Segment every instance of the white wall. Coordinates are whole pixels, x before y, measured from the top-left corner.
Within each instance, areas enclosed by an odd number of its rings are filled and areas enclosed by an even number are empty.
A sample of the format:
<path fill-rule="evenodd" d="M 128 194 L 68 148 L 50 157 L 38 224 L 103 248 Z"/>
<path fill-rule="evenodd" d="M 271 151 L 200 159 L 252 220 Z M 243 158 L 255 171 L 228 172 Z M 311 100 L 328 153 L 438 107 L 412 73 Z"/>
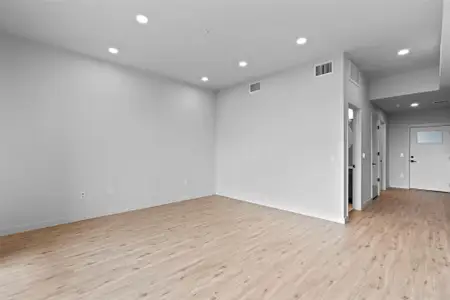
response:
<path fill-rule="evenodd" d="M 389 124 L 388 134 L 389 138 L 389 186 L 396 188 L 409 188 L 409 126 L 407 125 Z"/>
<path fill-rule="evenodd" d="M 0 234 L 11 233 L 23 230 L 163 204 L 175 201 L 214 194 L 214 130 L 215 96 L 211 93 L 132 70 L 127 69 L 58 50 L 32 42 L 4 35 L 0 37 L 0 177 Z M 86 199 L 80 200 L 80 191 L 86 191 Z"/>
<path fill-rule="evenodd" d="M 443 14 L 442 23 L 441 44 L 441 48 L 440 55 L 441 53 L 440 62 L 440 79 L 441 89 L 450 89 L 450 0 L 443 0 Z"/>
<path fill-rule="evenodd" d="M 369 93 L 369 97 L 371 100 L 380 99 L 411 94 L 435 91 L 439 90 L 439 85 L 440 81 L 439 74 L 439 68 L 437 65 L 436 67 L 419 70 L 411 72 L 403 73 L 390 76 L 373 79 L 370 82 Z"/>
<path fill-rule="evenodd" d="M 339 222 L 344 222 L 344 167 L 344 125 L 343 72 L 343 58 L 341 54 L 315 62 L 318 63 L 332 59 L 334 63 L 334 73 L 320 78 L 314 78 L 313 64 L 308 64 L 261 80 L 262 91 L 251 95 L 248 92 L 248 83 L 220 92 L 218 96 L 216 133 L 217 145 L 216 175 L 217 194 Z"/>
<path fill-rule="evenodd" d="M 408 125 L 436 124 L 447 124 L 450 120 L 450 108 L 441 108 L 443 109 L 419 110 L 410 110 L 410 111 L 391 114 L 389 116 L 389 123 L 393 125 L 397 125 L 401 124 Z"/>
<path fill-rule="evenodd" d="M 428 126 L 435 125 L 450 124 L 450 109 L 438 109 L 436 110 L 419 110 L 393 114 L 389 115 L 389 124 L 388 128 L 389 144 L 389 164 L 388 168 L 389 174 L 389 186 L 396 188 L 409 188 L 409 160 L 410 136 L 409 129 L 413 126 Z"/>

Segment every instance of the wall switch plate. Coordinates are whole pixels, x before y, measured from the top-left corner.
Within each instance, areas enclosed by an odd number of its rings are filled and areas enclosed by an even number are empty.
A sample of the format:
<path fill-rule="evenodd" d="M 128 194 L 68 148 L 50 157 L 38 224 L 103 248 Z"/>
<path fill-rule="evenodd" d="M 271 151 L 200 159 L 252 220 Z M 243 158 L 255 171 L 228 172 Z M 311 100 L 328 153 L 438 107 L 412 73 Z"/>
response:
<path fill-rule="evenodd" d="M 402 159 L 404 157 L 404 153 L 401 153 L 400 156 Z"/>
<path fill-rule="evenodd" d="M 365 159 L 366 158 L 366 154 L 364 153 L 362 153 L 362 158 Z"/>

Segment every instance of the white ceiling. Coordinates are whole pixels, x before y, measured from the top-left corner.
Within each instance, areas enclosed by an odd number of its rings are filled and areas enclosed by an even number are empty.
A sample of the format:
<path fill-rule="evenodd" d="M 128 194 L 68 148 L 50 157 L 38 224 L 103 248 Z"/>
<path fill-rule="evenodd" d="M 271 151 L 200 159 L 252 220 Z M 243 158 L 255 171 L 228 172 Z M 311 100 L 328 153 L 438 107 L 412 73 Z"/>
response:
<path fill-rule="evenodd" d="M 439 64 L 439 51 L 442 15 L 442 0 L 436 0 L 214 0 L 6 0 L 0 0 L 0 29 L 99 58 L 148 70 L 180 80 L 212 89 L 223 88 L 309 61 L 328 56 L 331 52 L 348 51 L 361 69 L 373 76 Z M 138 25 L 134 16 L 139 13 L 147 15 L 150 22 L 146 25 Z M 399 58 L 395 53 L 402 48 L 412 48 L 411 56 Z M 308 45 L 296 46 L 296 37 L 308 37 Z M 121 51 L 117 57 L 107 53 L 108 47 L 118 47 Z M 239 60 L 249 61 L 249 68 L 243 69 L 237 66 Z M 201 76 L 208 76 L 211 81 L 205 84 L 200 81 Z"/>

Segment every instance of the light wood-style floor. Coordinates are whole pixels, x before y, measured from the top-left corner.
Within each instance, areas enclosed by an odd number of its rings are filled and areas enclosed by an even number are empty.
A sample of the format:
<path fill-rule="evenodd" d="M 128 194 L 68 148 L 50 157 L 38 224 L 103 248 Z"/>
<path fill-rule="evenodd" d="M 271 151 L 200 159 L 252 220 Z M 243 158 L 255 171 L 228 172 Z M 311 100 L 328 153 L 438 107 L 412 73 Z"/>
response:
<path fill-rule="evenodd" d="M 65 299 L 169 299 L 174 300 L 195 299 L 216 300 L 249 299 L 255 300 L 270 299 L 278 300 L 291 299 L 355 299 L 450 300 L 450 195 L 430 192 L 393 190 L 384 193 L 366 212 L 352 212 L 350 223 L 346 226 L 219 197 L 212 197 L 66 225 L 0 238 L 0 299 Z"/>

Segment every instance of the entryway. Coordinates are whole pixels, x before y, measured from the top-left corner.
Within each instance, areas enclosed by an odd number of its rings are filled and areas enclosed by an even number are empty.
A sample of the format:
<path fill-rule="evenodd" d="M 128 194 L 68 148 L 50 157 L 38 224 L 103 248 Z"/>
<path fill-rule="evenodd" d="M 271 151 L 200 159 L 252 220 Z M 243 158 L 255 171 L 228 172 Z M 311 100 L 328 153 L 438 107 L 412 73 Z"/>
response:
<path fill-rule="evenodd" d="M 362 133 L 361 110 L 357 107 L 349 103 L 348 110 L 347 143 L 347 148 L 346 152 L 347 156 L 347 185 L 346 183 L 347 195 L 346 212 L 347 214 L 354 209 L 358 210 L 362 210 L 362 202 L 361 198 L 362 188 Z"/>
<path fill-rule="evenodd" d="M 450 192 L 450 126 L 431 126 L 427 127 L 416 127 L 410 128 L 410 188 L 415 189 L 444 192 Z"/>

